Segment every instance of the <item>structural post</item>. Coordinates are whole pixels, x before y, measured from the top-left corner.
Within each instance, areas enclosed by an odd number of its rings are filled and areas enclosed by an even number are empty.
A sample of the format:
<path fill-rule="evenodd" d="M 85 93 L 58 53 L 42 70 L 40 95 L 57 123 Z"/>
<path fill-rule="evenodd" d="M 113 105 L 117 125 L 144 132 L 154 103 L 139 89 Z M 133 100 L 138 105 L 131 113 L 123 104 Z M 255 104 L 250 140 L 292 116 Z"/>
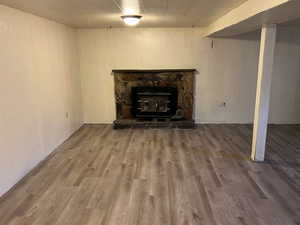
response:
<path fill-rule="evenodd" d="M 276 25 L 267 25 L 262 28 L 261 35 L 260 51 L 258 69 L 257 87 L 256 94 L 255 112 L 254 119 L 253 137 L 252 146 L 252 150 L 251 159 L 255 161 L 264 161 L 265 155 L 267 132 L 269 109 L 270 95 L 271 91 L 272 73 L 274 57 L 274 50 L 276 42 Z"/>

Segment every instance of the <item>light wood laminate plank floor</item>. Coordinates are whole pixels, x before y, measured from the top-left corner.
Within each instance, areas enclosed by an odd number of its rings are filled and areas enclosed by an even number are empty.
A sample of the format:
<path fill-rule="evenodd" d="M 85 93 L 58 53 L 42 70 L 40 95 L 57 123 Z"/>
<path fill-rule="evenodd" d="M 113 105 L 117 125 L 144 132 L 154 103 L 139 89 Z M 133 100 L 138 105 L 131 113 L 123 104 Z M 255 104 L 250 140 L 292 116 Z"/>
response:
<path fill-rule="evenodd" d="M 28 175 L 0 200 L 0 225 L 7 225 L 300 225 L 300 126 L 270 126 L 268 140 L 267 159 L 265 163 L 254 163 L 248 160 L 250 154 L 252 129 L 249 125 L 202 125 L 194 130 L 156 129 L 137 129 L 115 130 L 109 125 L 85 125 Z"/>

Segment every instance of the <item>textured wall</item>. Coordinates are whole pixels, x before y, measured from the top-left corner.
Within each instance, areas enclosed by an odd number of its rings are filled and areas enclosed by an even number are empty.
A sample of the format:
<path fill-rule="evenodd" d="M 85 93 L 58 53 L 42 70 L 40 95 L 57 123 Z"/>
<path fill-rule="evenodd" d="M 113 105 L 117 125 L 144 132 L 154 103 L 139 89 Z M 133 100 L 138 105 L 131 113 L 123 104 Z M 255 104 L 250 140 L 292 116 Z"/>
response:
<path fill-rule="evenodd" d="M 228 39 L 214 39 L 214 48 L 212 48 L 211 39 L 203 38 L 197 29 L 174 29 L 170 28 L 162 29 L 138 29 L 84 29 L 78 31 L 80 54 L 84 117 L 86 123 L 111 123 L 115 118 L 113 78 L 111 74 L 111 69 L 149 69 L 172 68 L 195 68 L 200 72 L 196 77 L 196 94 L 195 98 L 196 112 L 196 122 L 201 123 L 248 123 L 253 121 L 259 46 L 259 35 L 255 34 L 245 35 Z M 272 91 L 270 122 L 275 123 L 291 123 L 300 122 L 299 93 L 297 89 L 299 82 L 299 69 L 300 45 L 295 40 L 300 38 L 300 31 L 294 28 L 286 28 L 278 30 L 279 38 L 276 48 L 274 79 Z M 226 108 L 222 103 L 226 101 Z"/>
<path fill-rule="evenodd" d="M 81 99 L 79 71 L 75 31 L 65 26 L 10 8 L 0 6 L 0 73 L 1 77 L 0 86 L 0 195 L 5 192 L 61 143 L 81 125 Z"/>

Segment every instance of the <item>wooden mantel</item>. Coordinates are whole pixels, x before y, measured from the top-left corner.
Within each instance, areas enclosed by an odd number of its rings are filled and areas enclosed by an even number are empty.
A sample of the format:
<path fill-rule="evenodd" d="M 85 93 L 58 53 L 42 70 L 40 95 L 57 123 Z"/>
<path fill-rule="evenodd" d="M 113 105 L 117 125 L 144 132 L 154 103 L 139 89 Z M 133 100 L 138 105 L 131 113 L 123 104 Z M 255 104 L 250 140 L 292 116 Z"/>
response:
<path fill-rule="evenodd" d="M 198 70 L 194 69 L 116 69 L 111 71 L 113 72 L 111 73 L 160 73 L 177 72 L 195 72 Z"/>

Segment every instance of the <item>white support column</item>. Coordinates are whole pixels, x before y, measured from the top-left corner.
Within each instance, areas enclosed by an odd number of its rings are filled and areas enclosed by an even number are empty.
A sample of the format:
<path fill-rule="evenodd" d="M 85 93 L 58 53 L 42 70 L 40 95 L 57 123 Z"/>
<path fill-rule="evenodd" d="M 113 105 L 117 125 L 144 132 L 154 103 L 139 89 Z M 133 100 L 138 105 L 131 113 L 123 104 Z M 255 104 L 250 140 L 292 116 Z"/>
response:
<path fill-rule="evenodd" d="M 276 42 L 276 25 L 267 25 L 262 28 L 261 34 L 260 53 L 259 57 L 258 74 L 256 96 L 254 123 L 253 133 L 252 150 L 251 159 L 255 161 L 264 161 L 266 145 L 267 131 L 269 110 L 270 94 L 271 91 L 272 73 L 274 57 L 274 50 Z"/>

